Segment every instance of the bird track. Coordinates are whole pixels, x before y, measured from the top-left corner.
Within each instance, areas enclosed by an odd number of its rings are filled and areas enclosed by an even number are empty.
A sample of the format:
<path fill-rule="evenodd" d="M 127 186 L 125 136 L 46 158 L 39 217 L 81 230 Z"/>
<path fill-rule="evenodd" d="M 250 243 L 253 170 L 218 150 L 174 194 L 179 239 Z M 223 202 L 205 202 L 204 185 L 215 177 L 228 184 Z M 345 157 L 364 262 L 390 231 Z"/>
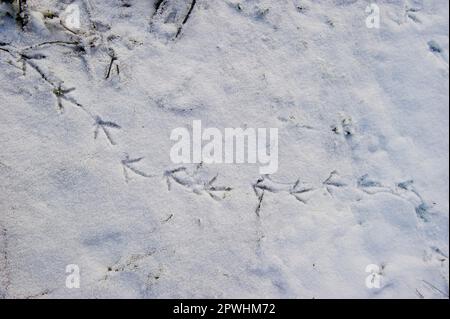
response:
<path fill-rule="evenodd" d="M 155 11 L 151 19 L 151 29 L 154 33 L 158 28 L 159 25 L 170 24 L 174 25 L 176 27 L 176 31 L 173 36 L 169 35 L 172 41 L 179 38 L 182 32 L 184 27 L 190 18 L 197 4 L 197 0 L 160 0 L 155 3 Z"/>
<path fill-rule="evenodd" d="M 214 185 L 218 178 L 219 174 L 218 174 L 211 178 L 206 177 L 201 171 L 204 165 L 200 164 L 191 172 L 185 167 L 180 167 L 172 170 L 168 170 L 164 172 L 164 176 L 166 180 L 169 192 L 172 188 L 172 181 L 184 187 L 189 189 L 196 194 L 200 195 L 206 193 L 212 198 L 216 200 L 220 200 L 224 198 L 228 192 L 232 191 L 232 187 L 218 186 Z"/>
<path fill-rule="evenodd" d="M 333 197 L 333 189 L 338 188 L 350 188 L 354 190 L 359 190 L 368 195 L 375 195 L 381 193 L 387 193 L 397 197 L 410 203 L 414 206 L 417 217 L 424 222 L 428 222 L 432 205 L 426 202 L 414 186 L 414 181 L 412 180 L 396 183 L 394 187 L 386 186 L 379 182 L 370 178 L 369 175 L 364 175 L 358 178 L 356 182 L 347 181 L 339 175 L 338 171 L 335 170 L 330 173 L 329 177 L 322 182 L 322 185 L 316 187 L 303 183 L 299 179 L 292 184 L 276 182 L 269 176 L 261 176 L 253 185 L 253 189 L 257 198 L 257 205 L 255 209 L 255 213 L 259 218 L 260 216 L 264 200 L 267 192 L 275 194 L 282 193 L 287 193 L 306 206 L 308 203 L 307 195 L 317 190 L 325 189 L 330 196 Z"/>

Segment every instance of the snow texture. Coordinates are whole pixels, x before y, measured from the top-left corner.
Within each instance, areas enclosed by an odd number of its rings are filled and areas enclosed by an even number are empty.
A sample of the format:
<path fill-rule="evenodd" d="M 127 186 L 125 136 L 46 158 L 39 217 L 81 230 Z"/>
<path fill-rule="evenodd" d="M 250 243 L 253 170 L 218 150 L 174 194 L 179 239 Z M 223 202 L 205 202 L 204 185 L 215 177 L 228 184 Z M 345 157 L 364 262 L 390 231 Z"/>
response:
<path fill-rule="evenodd" d="M 16 21 L 17 7 L 4 0 L 0 6 L 0 298 L 449 298 L 448 252 L 449 248 L 449 73 L 448 0 L 378 0 L 382 21 L 379 29 L 366 27 L 368 0 L 108 0 L 28 0 L 21 19 Z M 279 128 L 279 171 L 271 176 L 260 176 L 256 165 L 173 165 L 170 159 L 170 132 L 177 127 L 191 128 L 193 120 L 202 120 L 204 127 Z M 81 268 L 81 289 L 67 289 L 65 269 L 71 263 Z M 64 12 L 70 3 L 80 7 L 81 27 L 74 30 L 64 23 Z M 366 288 L 366 265 L 380 265 L 381 288 Z"/>

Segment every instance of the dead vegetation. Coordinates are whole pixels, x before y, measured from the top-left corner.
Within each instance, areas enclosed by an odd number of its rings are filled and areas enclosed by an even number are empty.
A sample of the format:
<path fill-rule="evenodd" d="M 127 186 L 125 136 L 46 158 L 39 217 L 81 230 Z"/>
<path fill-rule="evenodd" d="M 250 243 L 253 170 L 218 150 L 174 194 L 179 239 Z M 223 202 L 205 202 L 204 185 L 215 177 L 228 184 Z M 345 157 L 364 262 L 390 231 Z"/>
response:
<path fill-rule="evenodd" d="M 10 14 L 12 18 L 16 21 L 19 27 L 24 31 L 25 31 L 27 26 L 29 22 L 30 17 L 27 0 L 1 0 L 0 3 L 6 3 L 11 6 L 11 10 L 12 10 Z"/>
<path fill-rule="evenodd" d="M 172 25 L 177 30 L 173 33 L 167 35 L 169 39 L 174 40 L 179 38 L 185 26 L 189 20 L 197 4 L 197 0 L 158 0 L 155 4 L 155 10 L 151 18 L 150 26 L 152 32 L 157 32 L 157 31 L 161 25 Z"/>

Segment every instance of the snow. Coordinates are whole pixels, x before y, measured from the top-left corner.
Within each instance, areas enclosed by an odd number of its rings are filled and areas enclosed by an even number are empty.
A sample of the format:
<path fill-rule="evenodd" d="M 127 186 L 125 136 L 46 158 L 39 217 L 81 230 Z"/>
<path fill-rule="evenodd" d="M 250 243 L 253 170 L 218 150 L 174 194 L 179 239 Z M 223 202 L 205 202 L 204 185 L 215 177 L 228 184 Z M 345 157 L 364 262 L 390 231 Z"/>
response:
<path fill-rule="evenodd" d="M 198 0 L 184 25 L 190 1 L 171 0 L 155 14 L 155 1 L 134 0 L 86 1 L 29 0 L 30 21 L 24 32 L 6 12 L 13 10 L 5 4 L 0 5 L 0 177 L 0 297 L 15 298 L 448 298 L 449 136 L 449 72 L 448 1 L 394 0 L 376 1 L 382 12 L 380 29 L 369 29 L 365 25 L 367 0 Z M 199 119 L 206 128 L 279 128 L 279 170 L 275 174 L 261 178 L 258 165 L 236 164 L 186 165 L 184 170 L 170 161 L 171 131 L 181 126 L 191 130 L 193 121 Z M 59 18 L 70 3 L 78 4 L 81 11 L 81 28 L 72 32 L 62 26 Z M 81 289 L 67 289 L 65 268 L 72 263 L 81 268 Z M 366 288 L 366 265 L 380 265 L 381 288 Z M 73 44 L 35 45 L 51 41 L 65 41 Z M 20 54 L 27 54 L 24 72 Z"/>

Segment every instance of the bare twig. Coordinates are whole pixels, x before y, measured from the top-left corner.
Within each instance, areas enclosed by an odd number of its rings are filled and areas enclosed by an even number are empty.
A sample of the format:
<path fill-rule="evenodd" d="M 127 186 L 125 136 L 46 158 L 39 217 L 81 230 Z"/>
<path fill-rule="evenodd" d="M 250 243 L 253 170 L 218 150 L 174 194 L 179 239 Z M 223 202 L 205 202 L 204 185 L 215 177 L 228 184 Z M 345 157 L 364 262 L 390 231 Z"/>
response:
<path fill-rule="evenodd" d="M 190 17 L 193 11 L 196 4 L 196 0 L 192 0 L 191 4 L 187 13 L 184 19 L 179 27 L 176 35 L 175 38 L 178 38 L 182 31 L 184 25 L 186 24 Z"/>

